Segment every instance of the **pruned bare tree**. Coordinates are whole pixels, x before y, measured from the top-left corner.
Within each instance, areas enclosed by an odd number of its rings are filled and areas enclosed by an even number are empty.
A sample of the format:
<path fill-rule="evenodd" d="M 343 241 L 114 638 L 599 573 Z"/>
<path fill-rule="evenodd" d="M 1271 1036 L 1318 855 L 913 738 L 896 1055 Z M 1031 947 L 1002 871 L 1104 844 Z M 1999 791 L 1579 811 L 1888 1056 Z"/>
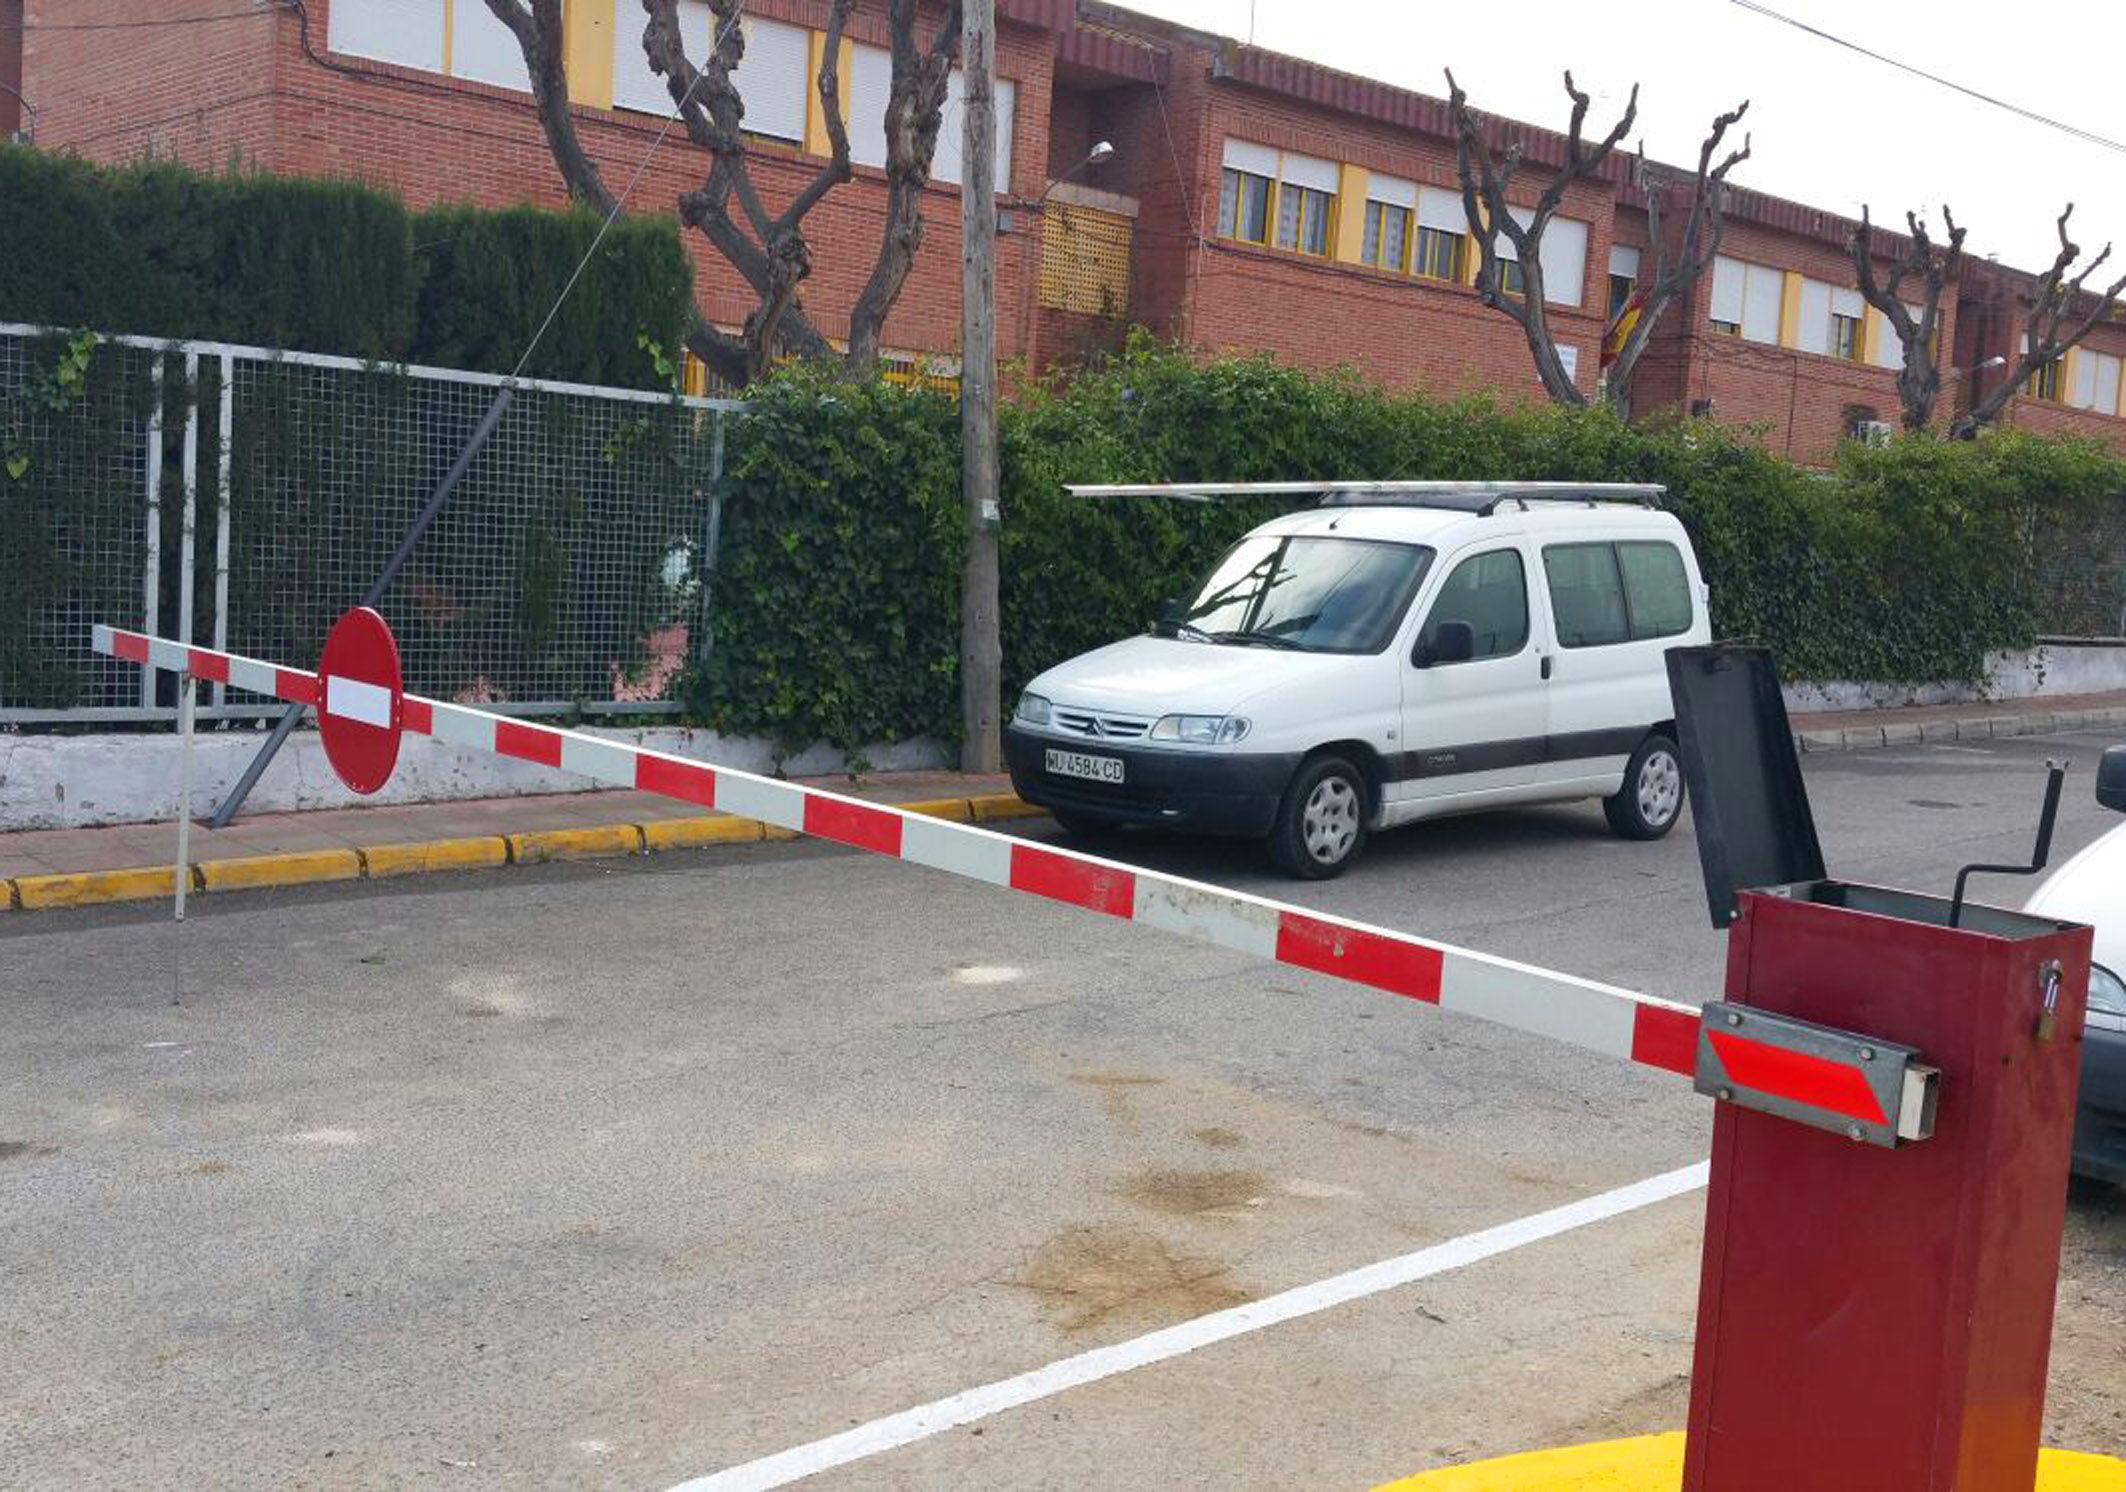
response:
<path fill-rule="evenodd" d="M 2073 208 L 2071 201 L 2065 206 L 2056 223 L 2060 247 L 2052 265 L 2038 277 L 2027 298 L 2026 341 L 2000 383 L 1976 400 L 1953 424 L 1951 434 L 1965 438 L 1997 419 L 2009 400 L 2036 374 L 2084 340 L 2099 322 L 2109 317 L 2126 285 L 2126 274 L 2100 291 L 2090 292 L 2086 282 L 2109 259 L 2112 247 L 2108 242 L 2076 275 L 2067 276 L 2081 252 L 2067 232 Z"/>
<path fill-rule="evenodd" d="M 1641 157 L 1648 226 L 1650 268 L 1644 271 L 1624 314 L 1631 318 L 1606 368 L 1604 389 L 1607 402 L 1621 415 L 1629 415 L 1632 381 L 1637 365 L 1665 313 L 1678 302 L 1688 306 L 1696 281 L 1718 255 L 1724 233 L 1724 211 L 1728 175 L 1751 154 L 1751 141 L 1746 133 L 1741 147 L 1720 154 L 1727 132 L 1747 115 L 1748 100 L 1716 118 L 1701 145 L 1695 174 L 1686 181 L 1667 183 Z M 1688 191 L 1688 204 L 1681 223 L 1671 235 L 1666 205 L 1674 186 Z"/>
<path fill-rule="evenodd" d="M 1884 279 L 1876 274 L 1869 209 L 1864 204 L 1860 222 L 1848 236 L 1848 251 L 1854 264 L 1858 287 L 1866 302 L 1880 312 L 1901 343 L 1902 359 L 1897 379 L 1904 428 L 1912 432 L 1929 426 L 1942 384 L 1937 352 L 1938 311 L 1945 288 L 1957 279 L 1966 230 L 1955 224 L 1949 208 L 1943 207 L 1947 242 L 1938 248 L 1932 242 L 1925 223 L 1916 213 L 1907 212 L 1908 234 L 1905 248 Z M 1924 291 L 1919 314 L 1915 317 L 1899 293 L 1907 279 L 1916 279 Z"/>
<path fill-rule="evenodd" d="M 1523 145 L 1517 140 L 1495 157 L 1481 116 L 1471 109 L 1450 68 L 1446 74 L 1457 145 L 1457 169 L 1466 218 L 1479 247 L 1480 261 L 1474 278 L 1481 301 L 1509 316 L 1521 327 L 1535 361 L 1538 377 L 1553 400 L 1579 406 L 1589 402 L 1565 367 L 1548 324 L 1540 251 L 1543 236 L 1570 186 L 1595 174 L 1635 121 L 1638 89 L 1635 83 L 1621 119 L 1600 142 L 1589 149 L 1581 134 L 1591 101 L 1566 71 L 1563 84 L 1573 103 L 1564 162 L 1541 193 L 1525 225 L 1510 210 L 1508 199 L 1511 183 L 1522 162 Z M 1512 246 L 1522 274 L 1521 290 L 1509 293 L 1502 284 L 1497 238 L 1502 234 Z"/>
<path fill-rule="evenodd" d="M 714 44 L 698 66 L 686 54 L 674 0 L 641 0 L 648 19 L 641 41 L 650 66 L 664 79 L 689 140 L 709 153 L 709 169 L 701 185 L 680 195 L 677 212 L 738 273 L 759 301 L 738 335 L 727 334 L 697 315 L 686 336 L 688 348 L 725 382 L 742 387 L 783 354 L 827 359 L 834 350 L 805 314 L 799 292 L 813 265 L 803 220 L 833 188 L 851 178 L 850 149 L 840 101 L 839 44 L 856 0 L 832 0 L 816 82 L 830 153 L 780 211 L 770 210 L 753 178 L 743 129 L 744 103 L 731 75 L 743 59 L 742 0 L 710 0 Z M 929 179 L 959 27 L 959 0 L 952 0 L 927 47 L 916 41 L 916 0 L 887 0 L 893 77 L 885 112 L 887 213 L 874 265 L 853 310 L 846 357 L 851 366 L 866 367 L 877 358 L 884 320 L 897 299 L 922 240 L 921 191 Z M 489 10 L 513 32 L 525 57 L 538 116 L 551 153 L 572 196 L 602 214 L 612 212 L 617 200 L 579 139 L 569 108 L 560 0 L 483 0 Z"/>

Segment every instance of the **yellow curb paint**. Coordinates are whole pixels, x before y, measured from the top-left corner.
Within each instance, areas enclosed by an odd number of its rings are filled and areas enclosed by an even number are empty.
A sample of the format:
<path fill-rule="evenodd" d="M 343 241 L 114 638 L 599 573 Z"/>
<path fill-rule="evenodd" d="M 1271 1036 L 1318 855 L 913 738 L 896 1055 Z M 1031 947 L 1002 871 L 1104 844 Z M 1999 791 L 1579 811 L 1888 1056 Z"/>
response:
<path fill-rule="evenodd" d="M 1681 1431 L 1526 1453 L 1466 1465 L 1441 1468 L 1380 1485 L 1373 1492 L 1675 1492 L 1682 1477 L 1685 1437 Z M 2126 1492 L 2126 1462 L 2107 1456 L 2047 1449 L 2040 1451 L 2036 1492 Z"/>
<path fill-rule="evenodd" d="M 398 843 L 363 847 L 369 878 L 384 878 L 408 874 L 499 867 L 509 864 L 510 852 L 507 840 L 501 836 L 481 836 L 433 841 Z"/>
<path fill-rule="evenodd" d="M 984 823 L 1043 816 L 1046 811 L 1019 798 L 1013 794 L 997 794 L 969 798 L 969 808 L 973 822 Z"/>
<path fill-rule="evenodd" d="M 21 876 L 14 880 L 15 893 L 22 910 L 38 910 L 175 896 L 174 866 L 155 866 L 102 871 Z"/>
<path fill-rule="evenodd" d="M 364 873 L 361 853 L 352 849 L 283 853 L 203 861 L 197 866 L 202 889 L 212 892 L 315 883 L 359 878 Z"/>
<path fill-rule="evenodd" d="M 737 843 L 759 842 L 762 837 L 762 825 L 756 820 L 730 816 L 703 816 L 647 822 L 639 827 L 647 850 L 656 851 Z"/>
<path fill-rule="evenodd" d="M 4 892 L 4 905 L 0 905 L 0 910 L 11 910 L 16 908 L 19 904 L 16 886 L 13 879 L 0 880 L 0 892 Z"/>
<path fill-rule="evenodd" d="M 761 838 L 767 841 L 786 841 L 795 840 L 802 837 L 797 831 L 782 826 L 763 824 Z"/>
<path fill-rule="evenodd" d="M 549 830 L 507 835 L 512 860 L 516 863 L 533 863 L 638 854 L 643 848 L 643 832 L 634 824 L 618 824 L 595 827 Z"/>
<path fill-rule="evenodd" d="M 904 803 L 897 806 L 910 813 L 964 823 L 973 821 L 969 800 L 962 798 L 929 800 Z"/>

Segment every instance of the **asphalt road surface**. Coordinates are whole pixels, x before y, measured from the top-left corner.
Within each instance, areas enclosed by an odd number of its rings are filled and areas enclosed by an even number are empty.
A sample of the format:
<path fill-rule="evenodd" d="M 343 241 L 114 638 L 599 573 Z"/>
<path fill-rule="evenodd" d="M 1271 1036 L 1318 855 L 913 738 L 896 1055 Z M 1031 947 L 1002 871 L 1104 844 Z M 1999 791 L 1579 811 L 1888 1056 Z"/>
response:
<path fill-rule="evenodd" d="M 1545 1237 L 1520 1234 L 1473 1261 L 1459 1239 L 1689 1166 L 1704 1157 L 1710 1109 L 1682 1082 L 1371 992 L 855 852 L 798 844 L 204 899 L 181 934 L 184 1004 L 170 1004 L 179 938 L 160 907 L 0 917 L 0 1485 L 598 1485 L 649 1489 L 749 1465 L 752 1486 L 820 1465 L 820 1487 L 1361 1487 L 1445 1461 L 1682 1425 L 1703 1195 L 1692 1190 Z M 1384 835 L 1344 881 L 1307 887 L 1273 878 L 1248 847 L 1132 838 L 1125 857 L 1692 1002 L 1719 992 L 1724 941 L 1708 927 L 1688 828 L 1656 846 L 1612 840 L 1593 804 L 1473 817 Z M 2117 822 L 2090 799 L 2094 735 L 1808 758 L 1809 789 L 1835 875 L 1944 890 L 1958 864 L 2027 854 L 2047 755 L 2074 756 L 2057 857 Z M 2052 1443 L 2126 1454 L 2126 1200 L 2083 1198 L 2071 1211 L 2047 1422 Z M 1169 1327 L 1264 1299 L 1292 1318 L 1179 1354 Z M 1081 1384 L 1040 1370 L 1114 1343 L 1126 1368 Z M 1321 1286 L 1388 1260 L 1406 1282 Z M 1977 895 L 2015 904 L 2028 883 L 1986 881 Z"/>

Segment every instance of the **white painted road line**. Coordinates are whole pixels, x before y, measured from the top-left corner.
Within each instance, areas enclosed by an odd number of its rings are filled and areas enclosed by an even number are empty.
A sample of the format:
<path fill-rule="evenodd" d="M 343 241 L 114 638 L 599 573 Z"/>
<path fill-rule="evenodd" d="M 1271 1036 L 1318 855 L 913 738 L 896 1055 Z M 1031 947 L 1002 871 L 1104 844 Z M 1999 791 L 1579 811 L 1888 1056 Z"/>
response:
<path fill-rule="evenodd" d="M 1463 1267 L 1695 1191 L 1706 1185 L 1710 1165 L 1700 1162 L 1603 1193 L 1116 1344 L 1094 1350 L 874 1421 L 829 1437 L 679 1484 L 672 1492 L 757 1492 L 782 1486 L 1062 1392 Z"/>

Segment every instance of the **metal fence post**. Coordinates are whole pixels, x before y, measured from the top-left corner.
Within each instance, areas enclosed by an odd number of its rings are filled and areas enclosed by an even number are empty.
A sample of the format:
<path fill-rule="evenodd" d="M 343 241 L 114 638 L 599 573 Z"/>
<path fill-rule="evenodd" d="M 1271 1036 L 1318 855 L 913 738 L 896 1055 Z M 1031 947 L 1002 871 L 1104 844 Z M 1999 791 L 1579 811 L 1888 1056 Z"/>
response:
<path fill-rule="evenodd" d="M 188 351 L 184 361 L 187 407 L 181 469 L 182 495 L 178 599 L 177 639 L 188 645 L 193 639 L 194 582 L 199 414 L 199 355 Z"/>
<path fill-rule="evenodd" d="M 216 650 L 227 649 L 229 573 L 230 569 L 234 390 L 234 356 L 225 351 L 220 358 L 218 481 L 216 551 L 213 602 L 213 645 Z M 212 702 L 218 707 L 226 702 L 227 684 L 217 681 L 212 686 Z"/>
<path fill-rule="evenodd" d="M 161 493 L 164 380 L 165 355 L 158 351 L 150 353 L 151 405 L 143 446 L 146 522 L 142 609 L 146 629 L 152 633 L 159 631 L 159 607 L 161 576 Z M 140 666 L 140 701 L 142 708 L 152 710 L 156 702 L 156 671 L 149 665 Z"/>
<path fill-rule="evenodd" d="M 702 570 L 699 626 L 700 640 L 697 650 L 697 661 L 706 663 L 713 646 L 713 635 L 710 607 L 720 547 L 723 500 L 721 484 L 724 466 L 725 412 L 719 408 L 714 413 L 710 468 L 710 494 Z"/>

